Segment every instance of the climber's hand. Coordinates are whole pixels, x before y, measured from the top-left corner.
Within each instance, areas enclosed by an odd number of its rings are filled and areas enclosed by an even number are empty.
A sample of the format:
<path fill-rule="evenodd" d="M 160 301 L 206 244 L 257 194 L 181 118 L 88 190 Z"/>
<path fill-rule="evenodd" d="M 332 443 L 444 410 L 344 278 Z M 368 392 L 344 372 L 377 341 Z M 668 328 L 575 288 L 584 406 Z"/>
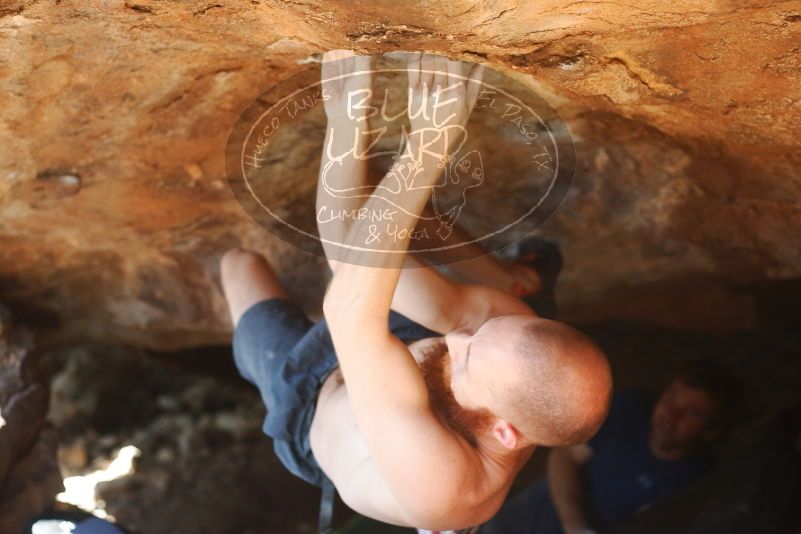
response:
<path fill-rule="evenodd" d="M 449 60 L 438 55 L 414 53 L 409 58 L 407 67 L 408 73 L 409 95 L 408 111 L 412 131 L 410 140 L 432 155 L 445 156 L 457 140 L 461 139 L 465 126 L 475 104 L 483 73 L 483 66 L 477 64 L 471 65 L 464 62 Z"/>
<path fill-rule="evenodd" d="M 332 50 L 323 54 L 321 72 L 324 107 L 329 119 L 345 119 L 354 120 L 361 123 L 367 120 L 369 99 L 372 93 L 372 56 L 360 56 L 349 50 Z"/>

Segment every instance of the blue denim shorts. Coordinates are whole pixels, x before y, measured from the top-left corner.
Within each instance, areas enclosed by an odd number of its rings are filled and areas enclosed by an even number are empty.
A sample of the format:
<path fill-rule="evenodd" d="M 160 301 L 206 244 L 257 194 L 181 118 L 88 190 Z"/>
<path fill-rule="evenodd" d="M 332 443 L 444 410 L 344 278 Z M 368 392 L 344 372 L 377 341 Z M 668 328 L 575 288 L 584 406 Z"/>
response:
<path fill-rule="evenodd" d="M 312 454 L 309 438 L 310 427 L 315 411 L 318 394 L 326 378 L 339 366 L 329 331 L 324 319 L 313 324 L 298 306 L 285 299 L 274 298 L 261 301 L 248 308 L 239 321 L 233 335 L 233 351 L 235 363 L 241 375 L 258 388 L 267 411 L 263 426 L 264 433 L 273 438 L 274 452 L 289 471 L 312 484 L 321 486 L 326 478 Z M 393 311 L 389 315 L 389 326 L 392 333 L 406 343 L 417 340 L 440 335 Z"/>

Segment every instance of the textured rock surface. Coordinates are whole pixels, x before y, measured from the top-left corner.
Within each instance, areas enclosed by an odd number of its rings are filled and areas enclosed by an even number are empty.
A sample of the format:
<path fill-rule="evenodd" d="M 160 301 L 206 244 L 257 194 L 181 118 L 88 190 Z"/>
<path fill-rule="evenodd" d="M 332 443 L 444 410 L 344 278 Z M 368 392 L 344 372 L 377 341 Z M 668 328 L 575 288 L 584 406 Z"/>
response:
<path fill-rule="evenodd" d="M 21 532 L 30 516 L 43 511 L 62 488 L 59 470 L 56 460 L 56 432 L 45 424 L 49 397 L 49 387 L 37 364 L 38 357 L 33 348 L 31 332 L 13 325 L 7 309 L 0 304 L 0 532 Z"/>
<path fill-rule="evenodd" d="M 0 526 L 3 532 L 22 532 L 33 516 L 46 510 L 50 507 L 56 494 L 63 490 L 63 484 L 57 460 L 57 432 L 50 427 L 45 427 L 36 438 L 29 451 L 16 463 L 8 474 L 6 484 L 0 497 Z"/>
<path fill-rule="evenodd" d="M 425 49 L 480 62 L 528 83 L 555 105 L 575 136 L 578 171 L 566 204 L 541 230 L 562 242 L 568 266 L 560 292 L 566 316 L 579 320 L 647 314 L 653 321 L 705 328 L 750 324 L 751 298 L 730 286 L 800 276 L 801 184 L 801 2 L 644 2 L 629 4 L 564 1 L 431 2 L 347 1 L 107 1 L 94 3 L 3 0 L 0 5 L 0 287 L 0 295 L 20 317 L 41 327 L 63 326 L 44 339 L 56 343 L 79 339 L 124 341 L 166 348 L 227 340 L 230 329 L 216 278 L 216 262 L 224 248 L 238 243 L 266 250 L 311 309 L 324 284 L 322 262 L 269 236 L 243 213 L 227 188 L 224 176 L 224 143 L 237 117 L 253 99 L 273 84 L 307 67 L 312 55 L 330 48 L 353 48 L 362 52 Z"/>

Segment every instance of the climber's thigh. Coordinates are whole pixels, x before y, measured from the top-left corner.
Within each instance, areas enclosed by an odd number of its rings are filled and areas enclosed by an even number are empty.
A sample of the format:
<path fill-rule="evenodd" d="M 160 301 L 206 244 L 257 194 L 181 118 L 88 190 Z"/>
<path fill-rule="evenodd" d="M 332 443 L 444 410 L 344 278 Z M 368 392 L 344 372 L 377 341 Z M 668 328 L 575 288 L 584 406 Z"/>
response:
<path fill-rule="evenodd" d="M 221 261 L 221 280 L 233 324 L 236 326 L 245 311 L 255 304 L 261 301 L 275 298 L 288 299 L 287 295 L 275 273 L 265 258 L 258 253 L 240 248 L 234 248 L 225 253 Z"/>

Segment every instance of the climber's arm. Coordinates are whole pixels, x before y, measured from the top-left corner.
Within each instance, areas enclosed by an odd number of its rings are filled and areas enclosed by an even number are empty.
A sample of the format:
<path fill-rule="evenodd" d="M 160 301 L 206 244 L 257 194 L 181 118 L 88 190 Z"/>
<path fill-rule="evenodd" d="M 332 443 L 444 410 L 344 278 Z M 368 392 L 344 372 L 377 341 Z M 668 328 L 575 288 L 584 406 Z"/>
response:
<path fill-rule="evenodd" d="M 371 56 L 356 56 L 352 51 L 334 50 L 324 53 L 321 72 L 324 103 L 327 119 L 327 128 L 321 158 L 315 210 L 318 231 L 326 257 L 332 270 L 336 268 L 337 263 L 335 259 L 341 252 L 338 244 L 343 243 L 349 229 L 348 219 L 341 216 L 359 209 L 372 192 L 373 187 L 370 182 L 366 155 L 371 141 L 369 130 L 369 118 L 363 108 L 358 106 L 358 97 L 362 92 L 371 90 L 371 78 L 369 74 L 353 75 L 354 72 L 369 71 L 371 67 Z"/>
<path fill-rule="evenodd" d="M 518 298 L 506 292 L 478 284 L 464 284 L 455 282 L 445 277 L 434 268 L 426 266 L 414 258 L 407 256 L 406 263 L 399 278 L 392 302 L 392 309 L 429 329 L 442 334 L 461 328 L 476 329 L 488 319 L 502 315 L 532 315 L 531 308 Z"/>
<path fill-rule="evenodd" d="M 431 409 L 424 379 L 408 348 L 389 331 L 388 316 L 400 277 L 413 230 L 442 170 L 438 165 L 441 155 L 449 152 L 448 136 L 441 125 L 418 120 L 405 150 L 376 188 L 381 194 L 373 194 L 363 206 L 369 214 L 396 207 L 391 230 L 367 220 L 356 220 L 350 228 L 345 242 L 343 260 L 337 268 L 324 300 L 323 308 L 348 392 L 349 401 L 357 424 L 380 473 L 400 505 L 416 523 L 435 528 L 448 527 L 476 511 L 469 497 L 476 493 L 458 474 L 474 452 L 442 424 Z M 411 96 L 427 98 L 420 87 L 446 86 L 451 77 L 444 59 L 423 56 L 426 63 L 435 62 L 436 69 L 422 68 L 420 59 L 410 61 L 409 79 Z M 470 91 L 468 98 L 444 109 L 451 112 L 452 126 L 463 127 L 476 95 Z M 410 163 L 414 172 L 404 188 L 390 198 L 384 197 Z M 433 471 L 444 480 L 459 481 L 459 484 L 419 484 L 428 479 Z M 466 93 L 464 81 L 453 83 L 463 97 Z M 431 143 L 424 143 L 426 133 L 435 134 Z"/>
<path fill-rule="evenodd" d="M 379 470 L 394 496 L 410 518 L 428 525 L 445 524 L 458 511 L 453 508 L 456 496 L 450 485 L 418 484 L 435 470 L 446 480 L 455 480 L 466 453 L 457 437 L 443 426 L 431 409 L 424 380 L 414 359 L 406 346 L 388 330 L 388 315 L 409 243 L 409 235 L 430 195 L 430 184 L 438 173 L 430 170 L 419 176 L 419 187 L 402 193 L 403 210 L 396 214 L 392 224 L 397 224 L 399 238 L 395 240 L 384 239 L 382 248 L 372 252 L 360 252 L 371 237 L 370 221 L 358 221 L 351 226 L 346 243 L 346 256 L 337 268 L 324 300 L 323 308 L 348 392 L 349 401 L 356 421 Z M 364 205 L 369 210 L 387 208 L 388 200 L 373 194 Z"/>

